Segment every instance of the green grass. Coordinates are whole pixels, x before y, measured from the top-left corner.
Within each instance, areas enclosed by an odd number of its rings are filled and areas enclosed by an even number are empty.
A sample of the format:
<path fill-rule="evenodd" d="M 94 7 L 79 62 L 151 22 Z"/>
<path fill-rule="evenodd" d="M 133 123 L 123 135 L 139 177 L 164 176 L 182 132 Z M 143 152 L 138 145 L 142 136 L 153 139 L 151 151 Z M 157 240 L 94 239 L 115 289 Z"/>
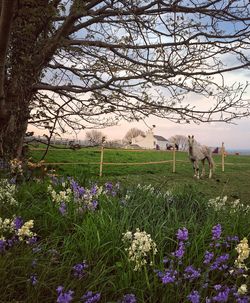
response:
<path fill-rule="evenodd" d="M 243 204 L 249 204 L 250 157 L 230 156 L 226 158 L 225 172 L 221 172 L 220 157 L 215 155 L 216 170 L 212 179 L 205 178 L 198 180 L 194 179 L 191 165 L 188 161 L 186 153 L 177 152 L 177 159 L 188 162 L 177 162 L 176 173 L 172 173 L 172 163 L 152 165 L 132 166 L 104 166 L 103 177 L 98 176 L 98 166 L 88 165 L 60 165 L 57 170 L 60 177 L 73 176 L 86 188 L 90 188 L 95 182 L 103 186 L 107 181 L 120 182 L 121 187 L 116 195 L 102 195 L 98 198 L 99 206 L 96 211 L 89 211 L 79 214 L 76 204 L 72 201 L 68 204 L 68 213 L 62 216 L 47 190 L 49 180 L 45 178 L 38 182 L 21 180 L 18 186 L 17 198 L 18 206 L 6 205 L 0 194 L 0 213 L 2 218 L 10 218 L 14 215 L 20 216 L 25 220 L 34 219 L 34 230 L 38 236 L 38 243 L 31 247 L 21 242 L 0 255 L 0 302 L 6 303 L 55 302 L 57 297 L 56 288 L 61 285 L 74 291 L 74 302 L 79 302 L 81 296 L 88 291 L 101 292 L 101 303 L 119 302 L 125 294 L 134 293 L 138 303 L 181 303 L 188 303 L 187 296 L 194 289 L 200 292 L 204 303 L 206 296 L 210 297 L 216 295 L 213 285 L 218 284 L 239 286 L 250 281 L 241 277 L 236 279 L 217 271 L 209 275 L 209 285 L 207 289 L 202 288 L 203 282 L 201 278 L 191 284 L 182 278 L 179 285 L 163 285 L 153 270 L 163 270 L 163 256 L 171 257 L 171 253 L 177 249 L 176 230 L 185 226 L 189 232 L 189 238 L 182 264 L 173 263 L 181 278 L 186 266 L 191 265 L 201 268 L 203 275 L 206 268 L 203 264 L 205 250 L 214 250 L 217 257 L 222 253 L 230 253 L 230 267 L 237 256 L 234 243 L 228 248 L 219 247 L 215 249 L 210 247 L 212 226 L 221 223 L 223 230 L 223 237 L 229 235 L 237 235 L 241 238 L 250 236 L 250 224 L 249 213 L 241 209 L 234 212 L 230 211 L 230 201 L 240 198 Z M 152 260 L 152 266 L 148 265 L 140 271 L 133 270 L 135 264 L 129 260 L 125 245 L 122 240 L 122 236 L 127 230 L 135 232 L 136 228 L 146 231 L 156 243 L 158 251 L 154 257 L 149 257 L 148 261 Z M 104 154 L 104 162 L 141 162 L 167 160 L 172 158 L 172 153 L 151 151 L 133 152 L 119 150 L 109 151 Z M 92 162 L 99 161 L 100 153 L 93 148 L 75 151 L 68 150 L 60 151 L 51 150 L 46 158 L 46 162 Z M 72 276 L 72 266 L 84 260 L 89 264 L 86 276 L 79 281 Z M 228 195 L 228 206 L 219 212 L 208 206 L 208 199 Z M 32 286 L 29 279 L 32 274 L 37 274 L 38 283 Z M 38 160 L 42 151 L 32 151 L 33 160 Z M 31 265 L 35 259 L 37 266 Z M 228 302 L 236 302 L 231 297 Z M 58 191 L 64 189 L 59 186 Z M 250 265 L 248 260 L 245 264 Z"/>
<path fill-rule="evenodd" d="M 231 213 L 227 211 L 216 212 L 207 206 L 207 200 L 196 187 L 187 185 L 177 188 L 167 196 L 161 187 L 147 188 L 138 189 L 136 183 L 127 186 L 123 185 L 116 196 L 104 195 L 100 197 L 98 210 L 80 215 L 75 211 L 74 204 L 70 204 L 68 214 L 63 216 L 59 213 L 57 205 L 52 201 L 47 191 L 48 181 L 40 183 L 28 182 L 20 185 L 17 197 L 19 205 L 15 207 L 1 207 L 2 218 L 9 217 L 14 214 L 22 217 L 26 220 L 34 219 L 35 225 L 35 231 L 39 237 L 39 242 L 33 247 L 41 249 L 36 252 L 32 252 L 32 248 L 24 244 L 19 244 L 0 256 L 0 280 L 1 302 L 56 302 L 56 287 L 62 284 L 66 290 L 70 289 L 74 290 L 74 302 L 79 302 L 79 298 L 88 290 L 101 293 L 101 302 L 117 302 L 127 293 L 135 293 L 138 302 L 168 302 L 172 303 L 189 302 L 186 298 L 194 286 L 200 288 L 202 284 L 183 282 L 182 286 L 164 286 L 154 273 L 154 269 L 163 269 L 162 259 L 165 255 L 170 256 L 177 246 L 175 234 L 178 228 L 185 226 L 189 231 L 189 241 L 182 265 L 177 266 L 179 273 L 188 265 L 202 266 L 204 251 L 210 249 L 211 227 L 220 222 L 223 228 L 223 235 L 238 235 L 242 238 L 250 235 L 250 223 L 248 214 L 243 212 Z M 157 244 L 158 252 L 152 260 L 153 266 L 148 266 L 137 272 L 133 270 L 134 264 L 129 261 L 126 246 L 122 241 L 122 234 L 128 230 L 135 231 L 136 227 L 146 231 Z M 72 266 L 85 260 L 89 265 L 86 276 L 82 280 L 78 280 L 72 276 Z M 222 282 L 222 276 L 219 272 L 211 278 L 211 285 Z M 33 273 L 37 274 L 38 283 L 34 286 L 30 285 L 29 278 Z M 234 245 L 230 248 L 232 255 L 231 264 L 236 257 Z M 224 283 L 237 283 L 224 277 Z M 210 297 L 214 293 L 212 288 L 207 290 Z M 32 260 L 36 260 L 37 265 L 32 267 Z M 127 194 L 127 203 L 121 203 Z M 219 248 L 216 255 L 224 250 Z"/>
<path fill-rule="evenodd" d="M 216 166 L 213 178 L 210 180 L 206 178 L 202 180 L 193 179 L 193 172 L 191 163 L 189 162 L 187 153 L 183 152 L 176 152 L 176 172 L 172 174 L 172 162 L 159 164 L 136 165 L 132 166 L 126 165 L 119 166 L 111 165 L 104 165 L 102 180 L 120 180 L 124 183 L 128 184 L 135 183 L 152 183 L 162 188 L 177 187 L 180 185 L 194 186 L 198 185 L 201 195 L 209 196 L 227 195 L 233 198 L 239 198 L 245 202 L 249 202 L 250 189 L 247 180 L 250 180 L 250 156 L 242 156 L 230 155 L 225 158 L 225 172 L 221 172 L 221 159 L 220 155 L 214 155 Z M 104 150 L 104 162 L 121 163 L 135 163 L 161 161 L 172 160 L 173 156 L 171 151 L 129 151 L 117 149 L 119 150 Z M 46 162 L 83 163 L 87 163 L 100 162 L 100 150 L 89 148 L 78 150 L 50 150 L 45 158 Z M 55 168 L 59 175 L 65 175 L 77 177 L 83 181 L 86 179 L 98 179 L 100 166 L 91 164 L 69 164 L 65 165 L 53 165 L 48 168 Z M 34 161 L 38 161 L 43 151 L 32 151 L 30 155 Z"/>

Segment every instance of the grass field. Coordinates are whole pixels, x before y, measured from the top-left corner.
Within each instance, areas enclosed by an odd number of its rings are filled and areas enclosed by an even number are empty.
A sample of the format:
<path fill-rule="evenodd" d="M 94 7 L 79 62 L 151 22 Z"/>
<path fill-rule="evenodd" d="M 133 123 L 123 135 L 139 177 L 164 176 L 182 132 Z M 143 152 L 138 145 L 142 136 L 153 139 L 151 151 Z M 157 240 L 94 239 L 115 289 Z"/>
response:
<path fill-rule="evenodd" d="M 215 302 L 246 303 L 250 301 L 249 288 L 249 271 L 245 266 L 250 267 L 247 239 L 250 235 L 249 198 L 250 157 L 230 156 L 226 158 L 225 172 L 221 172 L 220 157 L 215 155 L 216 170 L 212 179 L 192 179 L 193 172 L 186 153 L 177 152 L 176 174 L 172 172 L 172 163 L 129 166 L 118 166 L 110 165 L 104 166 L 103 177 L 99 177 L 99 164 L 89 164 L 100 160 L 100 151 L 93 149 L 74 150 L 50 150 L 45 162 L 90 163 L 84 164 L 53 165 L 49 168 L 57 168 L 58 178 L 39 175 L 39 169 L 35 173 L 36 178 L 27 172 L 17 178 L 17 184 L 13 185 L 6 180 L 0 180 L 0 303 L 7 303 L 146 303 L 211 303 Z M 122 150 L 104 150 L 104 162 L 130 162 L 128 163 L 172 160 L 172 152 L 150 151 L 131 152 Z M 36 150 L 30 154 L 34 161 L 38 161 L 42 151 Z M 217 200 L 208 200 L 220 196 Z"/>
<path fill-rule="evenodd" d="M 244 201 L 249 203 L 250 190 L 248 182 L 250 179 L 250 156 L 228 155 L 225 159 L 225 171 L 222 173 L 221 164 L 221 155 L 214 155 L 214 159 L 216 166 L 213 178 L 210 181 L 207 177 L 202 180 L 193 179 L 193 175 L 192 166 L 188 159 L 187 153 L 183 152 L 176 152 L 176 172 L 172 173 L 172 162 L 159 164 L 135 165 L 103 165 L 103 176 L 100 180 L 119 180 L 126 184 L 135 183 L 151 183 L 165 189 L 172 187 L 186 186 L 197 187 L 201 194 L 210 197 L 210 196 L 227 195 L 233 198 L 239 198 Z M 66 150 L 50 149 L 44 161 L 52 163 L 60 162 L 67 163 L 87 163 L 85 164 L 76 164 L 54 165 L 48 167 L 55 168 L 58 174 L 72 176 L 82 179 L 90 179 L 98 180 L 100 165 L 100 150 L 91 148 L 86 148 L 79 150 Z M 142 151 L 111 150 L 105 149 L 103 162 L 114 163 L 138 163 L 160 161 L 172 160 L 173 156 L 172 152 L 166 151 Z M 44 151 L 38 150 L 33 150 L 30 155 L 34 161 L 38 161 Z"/>

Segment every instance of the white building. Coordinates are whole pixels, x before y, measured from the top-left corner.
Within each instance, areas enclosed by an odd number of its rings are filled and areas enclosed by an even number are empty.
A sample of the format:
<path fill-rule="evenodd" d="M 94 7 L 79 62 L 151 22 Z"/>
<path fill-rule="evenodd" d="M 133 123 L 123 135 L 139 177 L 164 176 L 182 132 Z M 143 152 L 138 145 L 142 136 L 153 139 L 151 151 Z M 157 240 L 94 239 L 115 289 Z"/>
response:
<path fill-rule="evenodd" d="M 154 135 L 152 129 L 151 129 L 146 132 L 145 136 L 142 136 L 140 135 L 134 138 L 132 138 L 132 140 L 131 144 L 134 144 L 140 146 L 141 148 L 148 149 L 155 149 L 166 150 L 168 145 L 169 145 L 169 141 L 163 137 L 162 136 Z"/>

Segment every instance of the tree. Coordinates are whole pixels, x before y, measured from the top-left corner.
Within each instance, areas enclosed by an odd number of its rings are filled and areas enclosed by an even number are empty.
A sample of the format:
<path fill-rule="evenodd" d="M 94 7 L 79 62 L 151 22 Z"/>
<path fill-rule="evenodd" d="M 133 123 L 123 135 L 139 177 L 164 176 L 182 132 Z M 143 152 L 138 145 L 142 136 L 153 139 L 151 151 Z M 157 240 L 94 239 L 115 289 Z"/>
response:
<path fill-rule="evenodd" d="M 145 136 L 145 133 L 141 130 L 137 128 L 131 128 L 126 134 L 124 138 L 124 141 L 128 143 L 131 143 L 132 139 L 133 138 L 134 138 L 140 135 L 143 136 Z"/>
<path fill-rule="evenodd" d="M 116 123 L 121 119 L 138 120 L 153 115 L 177 122 L 229 121 L 249 115 L 249 101 L 242 99 L 245 88 L 243 84 L 228 86 L 223 82 L 223 73 L 249 67 L 249 0 L 243 0 L 185 0 L 88 0 L 84 1 L 80 0 L 0 0 L 0 153 L 3 158 L 12 158 L 21 154 L 23 140 L 28 123 L 47 128 L 51 134 L 57 129 L 63 132 L 68 128 L 79 129 L 106 126 Z M 194 103 L 187 103 L 183 97 L 190 92 L 208 97 L 207 106 L 196 107 Z"/>
<path fill-rule="evenodd" d="M 105 138 L 105 135 L 100 131 L 95 130 L 91 130 L 87 132 L 86 133 L 86 139 L 93 145 L 99 145 L 104 142 Z"/>
<path fill-rule="evenodd" d="M 188 149 L 188 138 L 186 136 L 180 135 L 175 135 L 171 137 L 167 140 L 171 143 L 174 143 L 178 145 L 178 150 L 185 151 L 189 150 Z"/>

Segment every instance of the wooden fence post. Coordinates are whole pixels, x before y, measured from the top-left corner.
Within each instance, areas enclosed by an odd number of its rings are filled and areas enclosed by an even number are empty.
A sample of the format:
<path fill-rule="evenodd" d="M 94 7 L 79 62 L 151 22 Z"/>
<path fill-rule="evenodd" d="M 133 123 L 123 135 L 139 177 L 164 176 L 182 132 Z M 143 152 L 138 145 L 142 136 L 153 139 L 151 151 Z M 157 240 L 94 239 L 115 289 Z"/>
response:
<path fill-rule="evenodd" d="M 100 165 L 100 171 L 99 176 L 102 177 L 103 165 L 103 160 L 104 148 L 102 144 L 101 148 L 101 152 Z"/>
<path fill-rule="evenodd" d="M 221 153 L 221 158 L 222 168 L 222 172 L 224 172 L 225 168 L 225 159 L 224 159 L 225 157 L 225 153 L 224 142 L 222 142 Z"/>
<path fill-rule="evenodd" d="M 176 171 L 176 144 L 174 139 L 174 143 L 173 141 L 174 144 L 173 149 L 173 173 L 177 172 Z"/>

